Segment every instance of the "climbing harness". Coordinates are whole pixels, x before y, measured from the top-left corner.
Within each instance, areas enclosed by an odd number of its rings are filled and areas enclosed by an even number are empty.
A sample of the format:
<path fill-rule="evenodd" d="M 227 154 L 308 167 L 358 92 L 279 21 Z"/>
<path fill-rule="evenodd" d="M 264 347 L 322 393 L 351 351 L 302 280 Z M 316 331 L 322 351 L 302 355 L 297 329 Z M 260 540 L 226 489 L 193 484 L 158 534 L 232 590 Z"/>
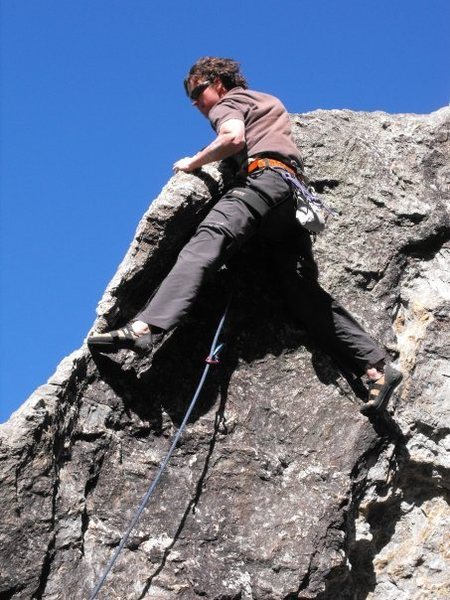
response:
<path fill-rule="evenodd" d="M 167 454 L 160 466 L 158 471 L 154 479 L 150 485 L 125 533 L 123 535 L 119 544 L 91 595 L 89 600 L 94 600 L 97 596 L 114 564 L 125 545 L 132 531 L 136 525 L 150 498 L 160 479 L 162 474 L 174 451 L 202 389 L 206 379 L 210 367 L 219 364 L 219 354 L 225 345 L 222 343 L 218 344 L 218 340 L 226 319 L 232 299 L 234 290 L 231 291 L 227 305 L 216 330 L 209 354 L 205 359 L 206 365 L 196 390 L 182 422 L 175 436 Z"/>
<path fill-rule="evenodd" d="M 291 173 L 295 175 L 296 171 L 291 167 L 280 161 L 276 159 L 268 158 L 257 158 L 255 159 L 248 159 L 247 172 L 250 173 L 257 170 L 267 168 L 277 168 L 284 169 Z"/>
<path fill-rule="evenodd" d="M 326 204 L 316 193 L 311 185 L 308 186 L 301 178 L 284 169 L 276 169 L 293 190 L 293 194 L 296 201 L 296 220 L 305 228 L 314 233 L 319 233 L 324 230 L 327 220 L 330 215 L 337 216 L 337 212 Z"/>
<path fill-rule="evenodd" d="M 298 172 L 298 169 L 293 168 L 278 160 L 270 158 L 260 158 L 258 159 L 250 159 L 247 168 L 248 173 L 267 168 L 279 173 L 292 189 L 296 204 L 296 218 L 303 227 L 314 233 L 319 233 L 324 230 L 327 220 L 330 215 L 337 216 L 339 213 L 330 207 L 318 196 L 306 177 Z"/>

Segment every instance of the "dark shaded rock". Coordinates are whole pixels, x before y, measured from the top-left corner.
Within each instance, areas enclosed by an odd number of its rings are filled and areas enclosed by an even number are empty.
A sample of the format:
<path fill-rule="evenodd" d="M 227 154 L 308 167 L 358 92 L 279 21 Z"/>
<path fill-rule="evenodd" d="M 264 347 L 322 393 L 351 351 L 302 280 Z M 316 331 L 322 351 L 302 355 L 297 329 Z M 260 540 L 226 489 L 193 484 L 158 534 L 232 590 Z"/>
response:
<path fill-rule="evenodd" d="M 222 270 L 202 295 L 188 320 L 168 338 L 151 363 L 128 352 L 92 357 L 85 346 L 63 361 L 54 376 L 0 429 L 0 467 L 2 510 L 0 599 L 45 599 L 88 598 L 162 461 L 194 391 L 215 329 L 232 286 L 237 286 L 224 336 L 227 342 L 221 363 L 212 373 L 159 487 L 100 593 L 99 598 L 290 600 L 295 598 L 338 599 L 448 599 L 449 556 L 450 342 L 448 307 L 450 299 L 449 130 L 450 108 L 426 116 L 322 111 L 292 117 L 296 141 L 304 156 L 309 175 L 340 213 L 315 245 L 323 285 L 342 301 L 388 349 L 404 370 L 405 381 L 388 414 L 369 421 L 359 414 L 361 383 L 343 377 L 324 351 L 313 347 L 298 324 L 290 321 L 277 290 L 251 246 L 239 262 L 238 276 L 233 268 Z M 98 329 L 121 325 L 135 314 L 164 276 L 200 218 L 230 177 L 211 166 L 199 175 L 177 175 L 167 185 L 141 221 L 129 251 L 99 305 Z"/>

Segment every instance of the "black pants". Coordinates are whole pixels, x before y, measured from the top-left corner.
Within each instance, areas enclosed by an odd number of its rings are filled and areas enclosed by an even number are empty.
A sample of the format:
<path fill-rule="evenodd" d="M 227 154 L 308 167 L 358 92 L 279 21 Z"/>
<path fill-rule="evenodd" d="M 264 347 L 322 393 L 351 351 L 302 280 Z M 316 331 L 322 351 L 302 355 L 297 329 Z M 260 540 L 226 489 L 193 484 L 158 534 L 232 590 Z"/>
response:
<path fill-rule="evenodd" d="M 194 235 L 181 252 L 176 263 L 144 310 L 135 318 L 167 331 L 176 326 L 186 314 L 195 300 L 203 282 L 242 247 L 245 242 L 258 233 L 269 250 L 268 255 L 272 267 L 276 272 L 290 309 L 295 318 L 301 320 L 312 338 L 327 352 L 353 373 L 360 375 L 369 367 L 384 359 L 384 352 L 345 309 L 319 286 L 309 235 L 296 221 L 294 201 L 289 186 L 278 173 L 267 169 L 240 181 L 221 198 L 198 227 Z"/>

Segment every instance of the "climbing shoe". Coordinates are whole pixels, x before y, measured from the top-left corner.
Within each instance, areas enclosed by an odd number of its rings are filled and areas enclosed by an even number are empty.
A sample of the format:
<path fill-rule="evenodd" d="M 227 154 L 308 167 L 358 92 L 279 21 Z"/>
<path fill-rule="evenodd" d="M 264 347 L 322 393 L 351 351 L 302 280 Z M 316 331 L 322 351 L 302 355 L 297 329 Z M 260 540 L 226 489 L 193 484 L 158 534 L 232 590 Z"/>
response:
<path fill-rule="evenodd" d="M 137 352 L 150 351 L 153 347 L 157 339 L 161 338 L 161 334 L 155 335 L 150 332 L 145 334 L 137 334 L 132 328 L 130 323 L 122 328 L 105 333 L 97 333 L 90 336 L 87 341 L 88 347 L 101 351 L 115 351 L 121 349 L 130 349 Z"/>
<path fill-rule="evenodd" d="M 368 401 L 361 407 L 360 412 L 365 415 L 368 415 L 380 412 L 385 408 L 396 387 L 399 385 L 403 377 L 400 371 L 395 370 L 391 365 L 387 364 L 384 368 L 383 375 L 377 380 L 369 382 L 369 392 Z"/>

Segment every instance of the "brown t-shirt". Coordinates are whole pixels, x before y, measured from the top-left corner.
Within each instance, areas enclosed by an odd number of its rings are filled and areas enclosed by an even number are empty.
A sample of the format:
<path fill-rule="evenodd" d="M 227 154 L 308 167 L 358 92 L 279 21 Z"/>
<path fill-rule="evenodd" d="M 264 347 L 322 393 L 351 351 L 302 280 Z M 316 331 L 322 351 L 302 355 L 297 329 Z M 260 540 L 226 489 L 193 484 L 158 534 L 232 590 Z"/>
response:
<path fill-rule="evenodd" d="M 273 156 L 281 160 L 284 158 L 287 162 L 294 161 L 301 166 L 302 160 L 299 152 L 293 141 L 289 116 L 285 108 L 279 99 L 271 95 L 242 88 L 237 86 L 226 93 L 209 112 L 209 119 L 215 131 L 218 132 L 222 124 L 229 119 L 238 119 L 244 121 L 246 137 L 246 148 L 232 158 L 241 165 L 248 157 L 261 156 Z"/>

